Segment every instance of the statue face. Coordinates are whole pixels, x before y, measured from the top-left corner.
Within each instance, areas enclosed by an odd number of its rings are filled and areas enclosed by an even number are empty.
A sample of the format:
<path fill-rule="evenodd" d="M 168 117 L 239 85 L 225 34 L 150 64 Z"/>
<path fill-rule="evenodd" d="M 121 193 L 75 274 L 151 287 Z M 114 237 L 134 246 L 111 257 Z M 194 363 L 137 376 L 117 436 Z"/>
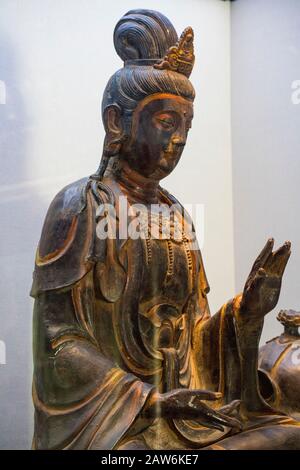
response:
<path fill-rule="evenodd" d="M 123 153 L 130 167 L 146 177 L 159 180 L 170 174 L 177 164 L 182 154 L 186 141 L 188 132 L 191 127 L 193 116 L 193 106 L 192 102 L 176 95 L 162 93 L 151 95 L 140 102 L 133 114 L 132 121 L 131 133 L 130 137 L 123 147 Z"/>

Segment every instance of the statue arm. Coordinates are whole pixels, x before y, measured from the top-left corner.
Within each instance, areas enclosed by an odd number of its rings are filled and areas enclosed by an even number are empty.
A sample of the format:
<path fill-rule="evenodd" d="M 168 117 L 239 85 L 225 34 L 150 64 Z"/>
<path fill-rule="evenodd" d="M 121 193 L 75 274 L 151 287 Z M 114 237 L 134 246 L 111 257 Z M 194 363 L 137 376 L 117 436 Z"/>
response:
<path fill-rule="evenodd" d="M 109 243 L 95 239 L 96 227 L 96 211 L 103 198 L 99 196 L 96 201 L 94 196 L 98 189 L 91 190 L 92 183 L 85 178 L 66 187 L 55 197 L 48 210 L 37 252 L 31 295 L 35 298 L 34 319 L 34 366 L 33 397 L 35 409 L 35 433 L 32 448 L 45 449 L 64 449 L 113 448 L 129 430 L 145 424 L 142 419 L 137 420 L 153 387 L 118 367 L 111 354 L 102 350 L 102 346 L 94 334 L 96 309 L 94 279 L 95 259 L 101 267 L 109 265 L 119 268 L 114 251 Z M 99 289 L 109 303 L 115 301 L 122 291 L 123 278 L 121 269 L 113 270 L 113 282 L 110 278 L 113 269 L 101 271 Z"/>
<path fill-rule="evenodd" d="M 264 316 L 276 306 L 280 292 L 282 276 L 290 254 L 290 243 L 286 243 L 276 251 L 272 252 L 274 240 L 270 239 L 255 261 L 247 280 L 243 292 L 227 303 L 212 317 L 196 323 L 194 339 L 197 360 L 197 364 L 203 369 L 201 351 L 210 350 L 210 371 L 206 366 L 202 374 L 209 378 L 217 389 L 223 393 L 226 402 L 231 399 L 241 398 L 241 406 L 245 413 L 260 411 L 271 411 L 269 406 L 265 403 L 259 392 L 258 377 L 257 371 L 258 367 L 258 355 L 259 343 L 264 321 Z"/>
<path fill-rule="evenodd" d="M 35 409 L 35 425 L 34 448 L 51 449 L 56 448 L 63 449 L 110 449 L 114 447 L 133 424 L 143 407 L 153 387 L 142 382 L 134 376 L 121 369 L 109 358 L 102 353 L 93 333 L 93 307 L 92 271 L 70 290 L 46 292 L 36 297 L 34 313 L 34 373 L 33 394 Z"/>
<path fill-rule="evenodd" d="M 234 321 L 234 301 L 229 301 L 215 314 L 211 316 L 205 313 L 197 316 L 193 333 L 193 352 L 200 382 L 198 386 L 210 390 L 214 390 L 222 393 L 221 404 L 226 404 L 232 401 L 240 398 L 240 361 Z M 204 312 L 209 311 L 208 306 L 204 309 Z M 206 304 L 208 299 L 205 299 Z"/>

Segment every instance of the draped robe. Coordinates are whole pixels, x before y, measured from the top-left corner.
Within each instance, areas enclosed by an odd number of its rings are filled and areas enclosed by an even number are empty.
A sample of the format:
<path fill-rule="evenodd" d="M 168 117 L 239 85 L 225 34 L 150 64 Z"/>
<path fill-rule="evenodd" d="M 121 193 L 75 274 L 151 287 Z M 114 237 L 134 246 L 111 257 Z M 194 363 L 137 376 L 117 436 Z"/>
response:
<path fill-rule="evenodd" d="M 31 295 L 35 298 L 34 317 L 34 363 L 33 396 L 35 411 L 34 449 L 111 449 L 150 448 L 154 449 L 231 448 L 251 447 L 250 424 L 247 439 L 227 428 L 222 431 L 207 428 L 195 420 L 159 419 L 144 419 L 141 413 L 154 389 L 164 392 L 177 388 L 199 388 L 222 392 L 223 398 L 210 405 L 218 407 L 240 397 L 240 365 L 237 340 L 233 318 L 233 302 L 228 302 L 211 318 L 207 300 L 209 290 L 200 250 L 191 248 L 192 221 L 187 220 L 188 233 L 181 241 L 171 239 L 99 239 L 96 234 L 99 207 L 106 202 L 113 204 L 119 217 L 118 197 L 121 193 L 120 187 L 112 178 L 102 183 L 85 178 L 64 188 L 56 197 L 50 206 L 44 225 L 38 249 Z M 272 432 L 272 439 L 282 446 L 282 428 L 294 446 L 300 435 L 298 425 L 286 416 L 278 416 L 270 427 L 267 420 L 262 426 L 254 425 L 252 431 L 253 440 L 257 442 L 256 432 L 263 433 L 265 445 L 269 448 L 268 432 Z M 178 202 L 160 187 L 160 199 L 169 205 Z"/>

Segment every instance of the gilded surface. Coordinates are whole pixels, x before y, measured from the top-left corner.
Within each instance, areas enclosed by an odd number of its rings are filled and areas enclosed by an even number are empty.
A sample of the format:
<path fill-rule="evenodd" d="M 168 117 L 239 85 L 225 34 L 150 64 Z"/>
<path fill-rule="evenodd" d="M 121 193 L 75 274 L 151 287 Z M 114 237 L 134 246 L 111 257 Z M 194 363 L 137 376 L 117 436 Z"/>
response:
<path fill-rule="evenodd" d="M 96 174 L 67 186 L 56 196 L 48 211 L 37 252 L 32 294 L 35 299 L 34 316 L 34 363 L 33 396 L 35 411 L 34 449 L 263 449 L 300 449 L 300 424 L 294 418 L 295 404 L 290 396 L 280 401 L 282 392 L 278 383 L 277 401 L 264 394 L 258 380 L 258 347 L 264 316 L 276 306 L 281 288 L 281 281 L 290 253 L 289 241 L 273 252 L 274 241 L 270 238 L 254 263 L 242 293 L 224 304 L 216 314 L 211 316 L 207 299 L 209 288 L 200 251 L 197 244 L 191 219 L 176 199 L 160 186 L 160 181 L 174 169 L 180 159 L 192 123 L 195 92 L 189 79 L 194 62 L 193 29 L 187 28 L 179 39 L 173 26 L 165 16 L 150 10 L 132 10 L 119 20 L 114 33 L 115 48 L 125 65 L 109 79 L 103 98 L 102 111 L 106 134 L 101 162 Z M 123 218 L 128 215 L 125 227 L 128 233 L 136 226 L 138 210 L 139 236 L 123 236 Z M 156 211 L 160 206 L 172 210 L 172 218 Z M 286 376 L 289 385 L 296 383 L 295 373 Z M 259 373 L 264 374 L 261 355 Z M 278 349 L 274 353 L 278 361 Z"/>

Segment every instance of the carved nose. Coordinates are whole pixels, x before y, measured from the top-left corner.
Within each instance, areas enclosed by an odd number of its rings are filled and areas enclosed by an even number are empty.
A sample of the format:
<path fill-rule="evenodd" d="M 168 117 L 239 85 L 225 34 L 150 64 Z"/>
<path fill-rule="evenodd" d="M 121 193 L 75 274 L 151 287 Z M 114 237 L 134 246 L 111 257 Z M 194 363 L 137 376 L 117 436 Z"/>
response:
<path fill-rule="evenodd" d="M 180 147 L 185 145 L 186 142 L 185 139 L 183 139 L 179 137 L 175 137 L 172 141 L 173 145 Z"/>

